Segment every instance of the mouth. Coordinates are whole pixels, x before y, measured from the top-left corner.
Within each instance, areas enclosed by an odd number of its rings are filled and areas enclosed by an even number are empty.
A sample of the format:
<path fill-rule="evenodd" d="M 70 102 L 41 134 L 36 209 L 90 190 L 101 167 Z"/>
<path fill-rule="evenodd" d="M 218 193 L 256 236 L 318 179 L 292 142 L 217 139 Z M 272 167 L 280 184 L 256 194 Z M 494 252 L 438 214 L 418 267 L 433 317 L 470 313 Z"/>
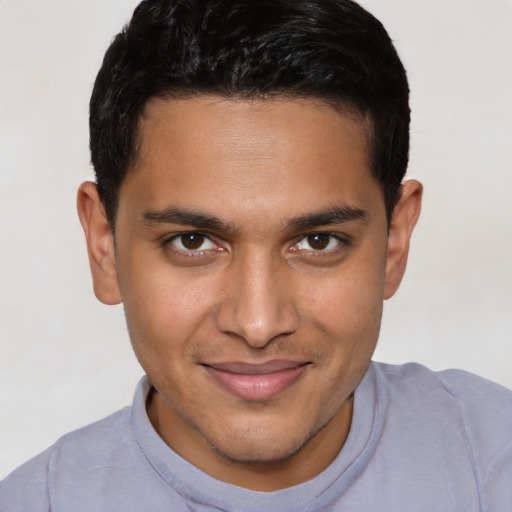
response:
<path fill-rule="evenodd" d="M 246 401 L 257 402 L 267 401 L 278 396 L 295 383 L 312 363 L 283 360 L 274 360 L 259 364 L 252 364 L 241 362 L 232 362 L 205 364 L 202 365 L 210 376 L 225 389 L 237 397 Z"/>

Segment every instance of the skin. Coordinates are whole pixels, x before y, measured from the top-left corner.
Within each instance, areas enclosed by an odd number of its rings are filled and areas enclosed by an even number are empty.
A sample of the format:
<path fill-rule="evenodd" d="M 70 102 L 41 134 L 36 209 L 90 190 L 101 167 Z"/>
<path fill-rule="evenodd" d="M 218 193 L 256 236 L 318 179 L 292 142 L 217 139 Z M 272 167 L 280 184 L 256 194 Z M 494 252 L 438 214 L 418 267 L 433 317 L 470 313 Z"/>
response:
<path fill-rule="evenodd" d="M 381 188 L 369 172 L 367 122 L 314 100 L 230 100 L 213 97 L 151 101 L 140 122 L 140 156 L 120 188 L 115 243 L 94 183 L 83 183 L 78 194 L 79 215 L 86 234 L 95 293 L 106 305 L 123 302 L 133 349 L 154 387 L 147 404 L 148 416 L 160 436 L 182 457 L 217 479 L 258 491 L 270 491 L 302 483 L 320 473 L 337 456 L 349 433 L 352 414 L 352 393 L 367 369 L 378 338 L 383 301 L 393 295 L 405 271 L 410 237 L 420 211 L 421 185 L 414 181 L 404 182 L 400 200 L 388 227 Z M 261 374 L 276 364 L 280 372 L 247 377 L 247 368 Z"/>

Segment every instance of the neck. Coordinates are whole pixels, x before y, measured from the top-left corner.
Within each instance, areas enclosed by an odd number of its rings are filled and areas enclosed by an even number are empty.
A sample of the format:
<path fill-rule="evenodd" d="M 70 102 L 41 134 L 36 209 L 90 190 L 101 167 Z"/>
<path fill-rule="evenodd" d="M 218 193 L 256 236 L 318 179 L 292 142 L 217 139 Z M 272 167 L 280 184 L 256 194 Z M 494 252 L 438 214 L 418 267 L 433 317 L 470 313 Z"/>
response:
<path fill-rule="evenodd" d="M 271 492 L 300 484 L 313 478 L 329 466 L 336 457 L 345 443 L 350 429 L 353 407 L 353 396 L 349 397 L 333 417 L 297 451 L 284 459 L 266 462 L 252 462 L 231 460 L 218 452 L 195 430 L 180 428 L 179 422 L 185 422 L 170 409 L 157 392 L 153 389 L 147 399 L 147 412 L 152 425 L 165 442 L 178 454 L 204 472 L 217 479 L 247 489 L 263 492 Z M 186 438 L 175 436 L 177 432 L 187 432 Z"/>

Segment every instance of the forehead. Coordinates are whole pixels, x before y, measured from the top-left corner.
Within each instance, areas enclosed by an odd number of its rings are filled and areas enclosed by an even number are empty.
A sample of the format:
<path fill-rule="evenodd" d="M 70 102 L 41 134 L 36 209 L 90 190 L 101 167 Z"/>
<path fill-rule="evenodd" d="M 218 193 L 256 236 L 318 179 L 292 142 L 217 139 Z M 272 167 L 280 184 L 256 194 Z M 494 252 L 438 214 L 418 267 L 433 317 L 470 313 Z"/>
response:
<path fill-rule="evenodd" d="M 370 174 L 369 128 L 365 119 L 352 112 L 343 112 L 323 102 L 312 100 L 259 99 L 255 100 L 239 100 L 202 96 L 189 99 L 151 100 L 140 120 L 137 159 L 121 188 L 120 205 L 126 190 L 130 190 L 130 205 L 152 203 L 151 208 L 165 208 L 171 205 L 200 208 L 218 215 L 243 208 L 245 213 L 259 214 L 263 211 L 272 211 L 277 215 L 301 215 L 300 206 L 327 206 L 331 204 L 377 202 L 376 208 L 384 207 L 379 185 Z"/>
<path fill-rule="evenodd" d="M 226 150 L 235 137 L 248 143 L 234 148 L 237 158 L 242 153 L 236 149 L 244 150 L 246 157 L 251 158 L 250 142 L 265 139 L 269 143 L 287 138 L 306 143 L 301 149 L 306 152 L 321 139 L 328 143 L 337 138 L 350 136 L 365 145 L 368 161 L 372 128 L 369 118 L 348 106 L 330 104 L 319 99 L 308 99 L 276 97 L 269 99 L 238 99 L 207 95 L 180 99 L 151 99 L 144 109 L 139 122 L 138 136 L 139 148 L 148 156 L 150 152 L 155 150 L 155 136 L 171 136 L 180 138 L 180 144 L 184 142 L 194 144 L 207 142 L 206 135 L 221 143 L 220 149 Z M 270 156 L 272 150 L 279 147 L 267 145 L 265 151 Z M 258 147 L 254 147 L 253 155 L 259 158 L 260 152 Z M 204 148 L 214 151 L 216 146 L 211 145 Z"/>

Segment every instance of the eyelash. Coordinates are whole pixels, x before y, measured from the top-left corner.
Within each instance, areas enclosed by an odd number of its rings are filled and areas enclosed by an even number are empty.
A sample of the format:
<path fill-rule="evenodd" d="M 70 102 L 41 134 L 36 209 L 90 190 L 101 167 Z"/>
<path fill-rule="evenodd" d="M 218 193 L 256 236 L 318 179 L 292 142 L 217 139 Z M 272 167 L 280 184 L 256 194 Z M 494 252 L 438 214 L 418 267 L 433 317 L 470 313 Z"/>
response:
<path fill-rule="evenodd" d="M 292 247 L 292 252 L 296 251 L 299 253 L 306 253 L 310 256 L 317 257 L 329 256 L 337 253 L 344 248 L 351 245 L 351 240 L 349 237 L 338 234 L 327 232 L 313 232 L 303 235 Z M 299 249 L 301 248 L 293 249 L 296 247 L 302 242 L 306 241 L 311 247 L 311 244 L 308 238 L 317 236 L 324 237 L 329 237 L 325 248 L 319 249 L 312 248 L 310 249 Z M 335 247 L 327 248 L 331 244 L 333 240 L 337 241 Z"/>
<path fill-rule="evenodd" d="M 292 252 L 303 253 L 317 257 L 320 256 L 334 254 L 344 247 L 351 246 L 351 238 L 328 232 L 313 232 L 302 235 L 290 248 Z M 211 253 L 212 247 L 200 250 L 188 249 L 183 246 L 183 238 L 187 236 L 195 236 L 203 238 L 200 245 L 207 241 L 214 245 L 219 249 L 219 245 L 214 242 L 209 234 L 198 231 L 190 231 L 177 234 L 164 240 L 163 246 L 169 247 L 175 252 L 188 257 L 200 256 L 206 253 Z M 300 249 L 296 248 L 301 242 L 306 241 L 310 243 L 307 239 L 314 236 L 329 237 L 326 247 L 330 245 L 333 239 L 337 242 L 335 248 L 323 249 Z M 173 242 L 180 239 L 182 248 L 176 247 Z"/>
<path fill-rule="evenodd" d="M 163 245 L 166 247 L 171 247 L 173 250 L 181 255 L 185 255 L 188 257 L 199 256 L 204 254 L 207 252 L 211 252 L 212 248 L 210 248 L 199 250 L 188 249 L 183 246 L 183 237 L 194 235 L 193 236 L 201 237 L 204 239 L 200 245 L 203 245 L 204 241 L 208 241 L 210 243 L 214 245 L 218 248 L 219 246 L 213 241 L 211 236 L 205 233 L 197 231 L 189 231 L 180 233 L 168 238 L 163 241 Z M 176 247 L 173 242 L 181 239 L 181 244 L 183 248 Z"/>

